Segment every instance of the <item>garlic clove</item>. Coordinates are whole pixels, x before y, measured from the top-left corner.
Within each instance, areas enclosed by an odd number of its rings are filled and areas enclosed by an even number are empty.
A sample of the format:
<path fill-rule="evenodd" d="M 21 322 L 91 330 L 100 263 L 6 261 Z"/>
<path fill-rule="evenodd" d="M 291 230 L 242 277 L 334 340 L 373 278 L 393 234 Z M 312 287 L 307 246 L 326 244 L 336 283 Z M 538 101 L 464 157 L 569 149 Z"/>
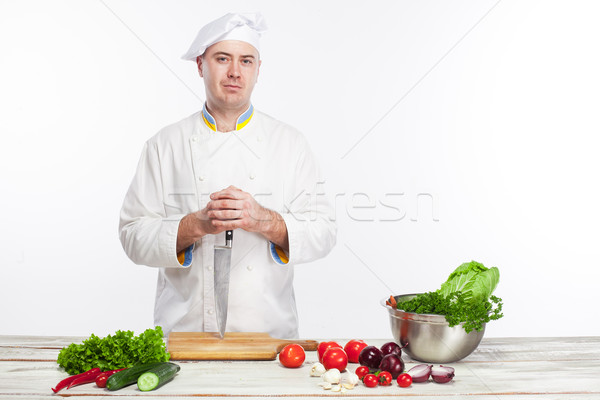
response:
<path fill-rule="evenodd" d="M 360 380 L 356 374 L 352 372 L 349 372 L 347 376 L 346 381 L 353 386 L 354 386 L 358 384 Z"/>
<path fill-rule="evenodd" d="M 323 389 L 327 390 L 332 389 L 332 384 L 328 382 L 320 382 L 318 385 L 322 387 L 323 387 Z"/>
<path fill-rule="evenodd" d="M 344 383 L 343 386 L 345 388 L 351 390 L 353 389 L 355 385 L 353 384 L 348 383 Z"/>
<path fill-rule="evenodd" d="M 333 386 L 331 390 L 333 391 L 331 392 L 340 392 L 342 390 L 342 386 L 340 385 L 336 385 L 334 386 Z"/>
<path fill-rule="evenodd" d="M 317 377 L 319 377 L 323 375 L 326 371 L 325 367 L 321 363 L 317 362 L 318 363 L 313 364 L 310 371 L 310 376 Z"/>
<path fill-rule="evenodd" d="M 340 383 L 341 379 L 341 375 L 340 371 L 334 368 L 327 371 L 322 375 L 322 379 L 326 382 L 333 383 L 331 384 L 336 384 Z"/>

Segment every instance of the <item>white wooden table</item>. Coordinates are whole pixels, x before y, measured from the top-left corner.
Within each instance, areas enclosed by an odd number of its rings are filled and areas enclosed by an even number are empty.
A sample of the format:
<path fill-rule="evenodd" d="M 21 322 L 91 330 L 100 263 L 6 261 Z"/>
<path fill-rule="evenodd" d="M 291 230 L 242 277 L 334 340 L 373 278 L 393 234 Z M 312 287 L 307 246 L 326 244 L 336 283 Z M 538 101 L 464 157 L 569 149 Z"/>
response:
<path fill-rule="evenodd" d="M 457 372 L 454 380 L 448 384 L 424 383 L 405 388 L 396 386 L 368 388 L 361 384 L 342 394 L 324 390 L 317 385 L 321 378 L 309 377 L 310 365 L 316 361 L 316 352 L 308 352 L 305 364 L 297 369 L 288 369 L 281 366 L 278 361 L 215 361 L 179 362 L 181 370 L 173 381 L 153 392 L 140 392 L 135 385 L 113 392 L 87 384 L 53 394 L 51 388 L 68 375 L 55 364 L 59 349 L 73 342 L 81 343 L 82 337 L 54 337 L 0 336 L 0 399 L 44 399 L 60 396 L 85 399 L 107 399 L 143 397 L 147 399 L 215 397 L 250 398 L 265 398 L 274 397 L 295 398 L 318 397 L 386 398 L 394 396 L 407 396 L 421 400 L 431 400 L 444 398 L 478 400 L 500 399 L 505 400 L 528 399 L 600 399 L 600 337 L 536 338 L 485 338 L 474 353 L 462 361 L 451 364 Z M 367 340 L 368 344 L 380 346 L 384 340 Z M 408 368 L 417 363 L 403 355 Z M 349 363 L 349 369 L 354 371 L 358 365 Z M 338 343 L 345 344 L 348 340 L 340 339 Z"/>

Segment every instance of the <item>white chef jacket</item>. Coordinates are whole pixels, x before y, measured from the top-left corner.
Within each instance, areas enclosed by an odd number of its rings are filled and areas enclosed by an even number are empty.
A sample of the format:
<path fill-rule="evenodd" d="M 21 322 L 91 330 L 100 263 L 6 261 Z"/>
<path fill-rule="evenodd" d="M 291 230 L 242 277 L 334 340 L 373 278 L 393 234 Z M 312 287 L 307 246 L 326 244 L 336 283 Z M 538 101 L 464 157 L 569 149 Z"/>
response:
<path fill-rule="evenodd" d="M 336 230 L 332 208 L 326 199 L 317 163 L 305 139 L 297 130 L 250 107 L 236 131 L 224 133 L 215 130 L 214 120 L 205 109 L 165 128 L 146 142 L 133 180 L 124 200 L 120 216 L 120 239 L 125 251 L 133 262 L 159 268 L 154 314 L 155 324 L 162 326 L 166 334 L 172 331 L 218 331 L 215 310 L 213 265 L 215 244 L 225 245 L 224 233 L 204 236 L 187 250 L 184 263 L 179 261 L 176 252 L 177 233 L 180 220 L 186 215 L 206 207 L 210 194 L 233 185 L 253 195 L 260 204 L 281 214 L 287 226 L 290 252 L 279 258 L 275 246 L 259 234 L 236 229 L 233 238 L 228 307 L 227 331 L 266 332 L 277 338 L 298 338 L 298 321 L 293 286 L 294 265 L 311 261 L 325 256 L 335 244 Z"/>

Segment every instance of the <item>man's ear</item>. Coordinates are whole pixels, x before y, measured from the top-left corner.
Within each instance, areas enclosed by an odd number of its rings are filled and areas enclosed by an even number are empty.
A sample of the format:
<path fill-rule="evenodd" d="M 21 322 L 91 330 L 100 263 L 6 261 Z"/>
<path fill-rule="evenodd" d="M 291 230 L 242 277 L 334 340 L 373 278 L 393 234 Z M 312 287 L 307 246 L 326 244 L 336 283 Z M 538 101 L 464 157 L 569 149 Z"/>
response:
<path fill-rule="evenodd" d="M 197 64 L 199 73 L 200 76 L 203 77 L 202 64 L 203 63 L 202 56 L 198 56 L 196 59 Z"/>

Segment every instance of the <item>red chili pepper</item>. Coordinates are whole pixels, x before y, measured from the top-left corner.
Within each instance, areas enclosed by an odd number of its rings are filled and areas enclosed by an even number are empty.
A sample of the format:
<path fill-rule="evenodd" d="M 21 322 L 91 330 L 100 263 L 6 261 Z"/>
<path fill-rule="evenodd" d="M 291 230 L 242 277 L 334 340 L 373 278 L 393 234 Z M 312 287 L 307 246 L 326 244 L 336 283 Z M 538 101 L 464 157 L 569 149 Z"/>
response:
<path fill-rule="evenodd" d="M 55 388 L 52 388 L 53 392 L 56 393 L 66 387 L 68 387 L 67 388 L 71 386 L 72 382 L 79 378 L 84 376 L 89 373 L 93 371 L 95 374 L 96 370 L 99 374 L 100 370 L 99 368 L 94 368 L 90 370 L 80 374 L 70 376 L 61 381 L 57 384 Z"/>
<path fill-rule="evenodd" d="M 52 388 L 52 390 L 55 394 L 56 393 L 69 385 L 72 381 L 78 377 L 78 375 L 74 375 L 66 378 L 58 383 L 55 388 Z"/>
<path fill-rule="evenodd" d="M 96 377 L 95 382 L 97 386 L 102 388 L 106 387 L 106 383 L 109 377 L 115 373 L 123 370 L 127 368 L 121 368 L 123 369 L 112 370 L 103 372 Z"/>
<path fill-rule="evenodd" d="M 102 371 L 98 368 L 94 368 L 84 373 L 69 383 L 67 389 L 70 389 L 71 387 L 83 384 L 88 383 L 94 382 L 96 378 Z"/>

